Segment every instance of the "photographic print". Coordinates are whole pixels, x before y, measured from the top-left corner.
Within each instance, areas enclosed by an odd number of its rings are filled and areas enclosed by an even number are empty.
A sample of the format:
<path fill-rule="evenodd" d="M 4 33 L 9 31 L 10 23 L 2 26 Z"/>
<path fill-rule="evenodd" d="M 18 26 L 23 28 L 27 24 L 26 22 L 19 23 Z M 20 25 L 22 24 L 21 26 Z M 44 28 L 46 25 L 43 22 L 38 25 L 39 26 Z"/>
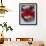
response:
<path fill-rule="evenodd" d="M 22 25 L 37 25 L 37 3 L 20 3 L 19 6 L 19 24 Z"/>

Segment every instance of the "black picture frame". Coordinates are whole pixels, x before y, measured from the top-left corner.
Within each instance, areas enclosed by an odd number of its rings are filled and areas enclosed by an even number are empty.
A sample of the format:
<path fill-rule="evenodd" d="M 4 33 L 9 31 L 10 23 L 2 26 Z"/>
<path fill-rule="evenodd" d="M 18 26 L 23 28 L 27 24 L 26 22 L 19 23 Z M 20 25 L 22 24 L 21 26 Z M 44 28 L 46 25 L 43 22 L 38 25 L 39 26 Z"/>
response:
<path fill-rule="evenodd" d="M 37 25 L 37 3 L 19 3 L 19 25 Z M 34 23 L 30 24 L 28 24 L 24 23 L 26 24 L 21 23 L 20 12 L 20 7 L 21 5 L 25 5 L 26 4 L 31 5 L 35 5 L 36 7 L 36 11 L 35 9 L 36 13 L 35 12 L 36 16 L 36 22 L 33 24 Z"/>

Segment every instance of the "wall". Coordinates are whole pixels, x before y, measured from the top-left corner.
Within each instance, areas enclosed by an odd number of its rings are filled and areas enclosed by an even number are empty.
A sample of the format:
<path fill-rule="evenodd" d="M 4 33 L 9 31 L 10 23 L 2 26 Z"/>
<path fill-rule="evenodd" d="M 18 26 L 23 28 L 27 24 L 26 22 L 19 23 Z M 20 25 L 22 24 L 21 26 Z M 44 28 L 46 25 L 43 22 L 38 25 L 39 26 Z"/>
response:
<path fill-rule="evenodd" d="M 0 23 L 5 22 L 3 21 L 8 22 L 8 25 L 12 25 L 12 26 L 14 30 L 12 31 L 13 32 L 9 31 L 6 33 L 4 30 L 5 34 L 4 32 L 5 37 L 10 37 L 14 39 L 14 38 L 19 37 L 33 37 L 35 41 L 36 40 L 41 40 L 46 41 L 46 0 L 3 0 L 5 6 L 11 10 L 12 11 L 10 11 L 4 15 L 6 17 L 0 17 Z M 39 23 L 35 26 L 34 25 L 26 26 L 22 25 L 24 26 L 20 25 L 19 24 L 19 3 L 26 3 L 24 2 L 29 3 L 27 2 L 32 3 L 30 2 L 34 3 L 32 2 L 37 3 L 38 7 L 37 5 L 37 13 L 38 11 L 37 15 L 37 20 L 38 18 L 37 22 Z"/>

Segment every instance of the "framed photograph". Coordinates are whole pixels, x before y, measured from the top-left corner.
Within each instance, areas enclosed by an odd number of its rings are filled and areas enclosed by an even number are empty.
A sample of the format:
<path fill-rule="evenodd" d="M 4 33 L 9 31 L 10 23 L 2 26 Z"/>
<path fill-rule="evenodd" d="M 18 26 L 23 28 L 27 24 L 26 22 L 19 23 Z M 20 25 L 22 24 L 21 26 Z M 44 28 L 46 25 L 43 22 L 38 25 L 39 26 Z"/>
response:
<path fill-rule="evenodd" d="M 37 25 L 37 3 L 20 3 L 19 6 L 19 24 L 22 25 Z"/>

